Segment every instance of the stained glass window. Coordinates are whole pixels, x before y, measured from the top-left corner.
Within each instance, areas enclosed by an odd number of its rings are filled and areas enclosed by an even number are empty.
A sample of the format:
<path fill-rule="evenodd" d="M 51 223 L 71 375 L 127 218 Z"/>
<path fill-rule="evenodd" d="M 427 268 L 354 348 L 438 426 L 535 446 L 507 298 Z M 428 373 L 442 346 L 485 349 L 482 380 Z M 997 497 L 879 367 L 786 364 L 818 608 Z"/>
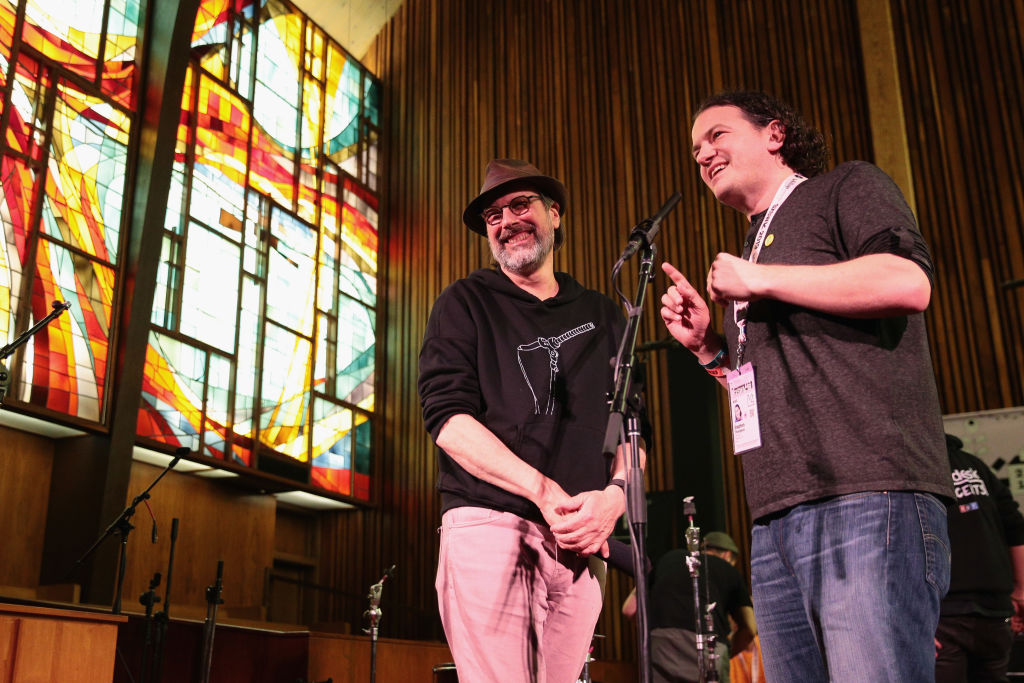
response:
<path fill-rule="evenodd" d="M 105 417 L 115 300 L 118 285 L 129 150 L 137 98 L 136 46 L 140 19 L 140 0 L 77 0 L 73 3 L 38 0 L 0 0 L 0 130 L 0 230 L 0 344 L 8 343 L 50 313 L 54 301 L 71 303 L 69 310 L 30 338 L 8 361 L 13 383 L 7 400 L 89 422 L 101 423 Z"/>
<path fill-rule="evenodd" d="M 171 184 L 138 429 L 140 439 L 188 447 L 202 455 L 286 477 L 311 488 L 363 500 L 370 500 L 375 388 L 378 192 L 377 148 L 380 110 L 378 81 L 300 12 L 283 0 L 204 0 L 197 15 Z"/>

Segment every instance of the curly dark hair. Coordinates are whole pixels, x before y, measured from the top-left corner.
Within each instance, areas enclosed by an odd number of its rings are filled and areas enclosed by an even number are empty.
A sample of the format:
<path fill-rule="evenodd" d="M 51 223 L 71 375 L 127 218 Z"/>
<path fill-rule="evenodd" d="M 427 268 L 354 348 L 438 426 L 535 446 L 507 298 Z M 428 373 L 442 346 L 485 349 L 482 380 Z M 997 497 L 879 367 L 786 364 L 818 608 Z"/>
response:
<path fill-rule="evenodd" d="M 824 171 L 829 155 L 823 134 L 811 126 L 792 107 L 776 98 L 760 91 L 730 90 L 709 96 L 699 105 L 693 119 L 708 108 L 719 106 L 734 106 L 741 110 L 745 118 L 760 129 L 777 119 L 785 131 L 785 140 L 780 150 L 781 157 L 789 168 L 808 177 L 818 175 Z"/>

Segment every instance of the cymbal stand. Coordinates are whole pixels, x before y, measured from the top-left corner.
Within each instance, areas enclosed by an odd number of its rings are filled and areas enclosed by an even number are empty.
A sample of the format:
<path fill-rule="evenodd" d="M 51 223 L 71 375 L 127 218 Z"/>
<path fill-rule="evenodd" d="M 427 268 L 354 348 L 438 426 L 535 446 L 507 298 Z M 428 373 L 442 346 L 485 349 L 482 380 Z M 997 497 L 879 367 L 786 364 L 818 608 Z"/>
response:
<path fill-rule="evenodd" d="M 393 564 L 385 573 L 379 581 L 370 587 L 368 598 L 370 602 L 369 609 L 363 614 L 370 619 L 370 628 L 363 631 L 369 633 L 371 637 L 370 683 L 375 683 L 376 671 L 376 664 L 378 625 L 382 612 L 379 605 L 384 581 L 392 575 L 396 566 Z"/>
<path fill-rule="evenodd" d="M 715 649 L 715 634 L 713 624 L 713 615 L 714 603 L 709 603 L 709 597 L 705 592 L 705 600 L 701 599 L 700 583 L 701 547 L 700 529 L 694 525 L 695 507 L 693 496 L 684 498 L 684 514 L 688 517 L 689 525 L 685 532 L 688 554 L 686 562 L 692 581 L 696 642 L 696 651 L 698 663 L 698 679 L 700 683 L 718 682 L 717 667 L 717 653 Z M 707 588 L 707 579 L 705 576 L 705 588 Z"/>

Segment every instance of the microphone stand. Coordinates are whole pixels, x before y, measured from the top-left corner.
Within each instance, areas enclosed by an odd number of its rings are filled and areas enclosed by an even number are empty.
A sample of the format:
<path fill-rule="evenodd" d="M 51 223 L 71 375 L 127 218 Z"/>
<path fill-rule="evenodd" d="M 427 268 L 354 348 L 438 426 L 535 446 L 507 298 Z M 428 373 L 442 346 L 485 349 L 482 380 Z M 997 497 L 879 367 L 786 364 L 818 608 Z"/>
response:
<path fill-rule="evenodd" d="M 62 313 L 72 307 L 70 302 L 53 301 L 50 305 L 52 309 L 50 313 L 18 337 L 11 343 L 0 348 L 0 405 L 5 397 L 9 387 L 10 379 L 10 374 L 4 362 L 18 347 L 27 342 L 30 337 L 45 327 Z"/>
<path fill-rule="evenodd" d="M 696 652 L 698 664 L 698 679 L 699 683 L 717 682 L 717 653 L 715 649 L 715 635 L 713 625 L 713 612 L 714 604 L 710 602 L 710 595 L 706 596 L 705 603 L 701 603 L 701 593 L 699 585 L 701 559 L 700 558 L 700 529 L 694 525 L 695 507 L 693 496 L 684 498 L 684 514 L 688 517 L 689 525 L 685 532 L 688 554 L 686 562 L 691 577 L 694 605 Z M 707 577 L 704 577 L 705 587 L 708 588 Z"/>
<path fill-rule="evenodd" d="M 170 551 L 166 576 L 167 576 L 164 598 L 164 609 L 156 614 L 154 618 L 155 624 L 155 633 L 154 642 L 151 654 L 152 658 L 147 665 L 147 669 L 144 673 L 143 681 L 147 683 L 159 683 L 162 677 L 162 665 L 168 624 L 174 557 L 179 524 L 179 518 L 173 518 L 172 523 Z"/>
<path fill-rule="evenodd" d="M 371 637 L 370 683 L 375 683 L 376 669 L 376 658 L 378 627 L 379 620 L 382 615 L 379 605 L 384 581 L 392 575 L 396 565 L 393 564 L 385 573 L 379 581 L 370 587 L 368 598 L 370 602 L 370 608 L 363 614 L 370 618 L 370 629 L 364 629 L 364 633 L 369 633 Z"/>
<path fill-rule="evenodd" d="M 222 588 L 222 582 L 224 562 L 218 560 L 216 579 L 214 584 L 206 588 L 206 598 L 208 605 L 207 617 L 204 622 L 203 639 L 203 649 L 200 661 L 200 670 L 198 679 L 200 683 L 209 683 L 212 664 L 213 647 L 218 606 L 224 602 L 221 598 Z"/>
<path fill-rule="evenodd" d="M 615 280 L 625 260 L 642 250 L 637 289 L 633 305 L 627 305 L 628 320 L 619 349 L 614 376 L 615 386 L 610 405 L 603 452 L 607 457 L 614 457 L 623 438 L 623 420 L 626 420 L 631 459 L 627 472 L 626 499 L 627 518 L 630 525 L 636 593 L 640 683 L 650 683 L 652 676 L 650 656 L 646 559 L 646 527 L 647 519 L 646 500 L 639 448 L 640 431 L 636 398 L 633 394 L 633 372 L 636 360 L 636 340 L 647 287 L 650 281 L 656 250 L 653 240 L 659 229 L 662 221 L 681 199 L 680 193 L 675 192 L 654 217 L 641 222 L 633 229 L 629 243 L 613 268 L 612 279 Z"/>
<path fill-rule="evenodd" d="M 154 618 L 153 611 L 154 605 L 160 601 L 160 597 L 156 594 L 155 589 L 159 586 L 161 579 L 161 572 L 155 572 L 150 582 L 148 590 L 140 596 L 139 602 L 145 606 L 145 623 L 140 682 L 145 683 L 149 680 L 148 671 L 153 652 L 153 628 Z"/>
<path fill-rule="evenodd" d="M 122 593 L 126 567 L 126 557 L 128 536 L 134 527 L 130 520 L 139 504 L 150 498 L 149 491 L 176 465 L 183 455 L 189 452 L 188 446 L 177 449 L 175 457 L 142 493 L 135 497 L 130 505 L 126 507 L 84 554 L 73 564 L 72 574 L 85 562 L 107 537 L 116 533 L 121 536 L 120 555 L 116 591 L 112 608 L 112 614 L 120 614 Z"/>

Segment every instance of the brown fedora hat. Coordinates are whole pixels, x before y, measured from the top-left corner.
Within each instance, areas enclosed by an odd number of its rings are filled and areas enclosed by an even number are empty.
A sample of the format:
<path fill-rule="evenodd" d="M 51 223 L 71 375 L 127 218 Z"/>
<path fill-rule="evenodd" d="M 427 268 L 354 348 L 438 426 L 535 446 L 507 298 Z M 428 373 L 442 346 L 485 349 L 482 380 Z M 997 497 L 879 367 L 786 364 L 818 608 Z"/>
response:
<path fill-rule="evenodd" d="M 529 188 L 548 196 L 558 204 L 560 216 L 564 216 L 567 211 L 567 197 L 566 188 L 559 180 L 542 174 L 535 166 L 524 161 L 513 159 L 495 159 L 488 163 L 485 172 L 485 178 L 479 194 L 468 205 L 463 214 L 463 222 L 473 231 L 486 237 L 487 232 L 481 213 L 494 199 L 508 192 L 521 188 Z M 556 247 L 562 243 L 563 232 L 560 228 L 556 233 Z"/>

